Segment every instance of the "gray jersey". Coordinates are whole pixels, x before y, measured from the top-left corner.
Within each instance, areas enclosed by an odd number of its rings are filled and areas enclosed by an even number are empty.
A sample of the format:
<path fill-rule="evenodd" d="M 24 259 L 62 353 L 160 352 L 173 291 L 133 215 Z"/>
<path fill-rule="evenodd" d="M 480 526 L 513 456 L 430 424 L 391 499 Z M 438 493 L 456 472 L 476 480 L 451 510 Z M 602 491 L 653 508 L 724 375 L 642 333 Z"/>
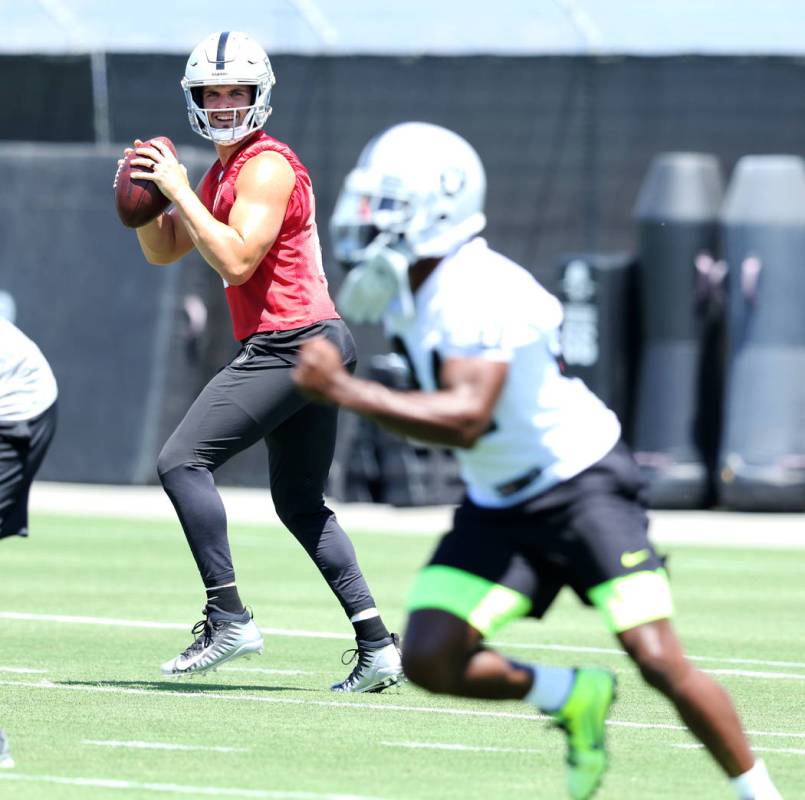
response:
<path fill-rule="evenodd" d="M 38 346 L 9 321 L 0 317 L 0 422 L 18 422 L 32 419 L 47 410 L 57 398 L 57 386 L 55 378 L 47 361 Z"/>
<path fill-rule="evenodd" d="M 482 358 L 506 362 L 509 367 L 505 385 L 494 410 L 492 429 L 470 449 L 455 450 L 471 499 L 480 506 L 505 507 L 541 493 L 583 471 L 604 456 L 620 438 L 620 425 L 615 415 L 580 380 L 564 377 L 559 366 L 559 329 L 562 319 L 562 305 L 523 268 L 488 248 L 484 240 L 477 237 L 440 262 L 416 293 L 416 318 L 406 321 L 392 310 L 386 319 L 387 331 L 402 338 L 423 390 L 437 389 L 436 365 L 450 357 Z"/>

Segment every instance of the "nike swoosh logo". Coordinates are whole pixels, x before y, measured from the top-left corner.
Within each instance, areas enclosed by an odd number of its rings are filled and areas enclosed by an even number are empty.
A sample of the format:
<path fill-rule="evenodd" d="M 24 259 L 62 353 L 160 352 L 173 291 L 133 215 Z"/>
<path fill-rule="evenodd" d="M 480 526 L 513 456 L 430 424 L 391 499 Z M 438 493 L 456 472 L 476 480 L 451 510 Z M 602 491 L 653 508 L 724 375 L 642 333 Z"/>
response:
<path fill-rule="evenodd" d="M 646 548 L 636 551 L 627 551 L 622 553 L 620 560 L 623 567 L 628 569 L 634 567 L 647 560 L 650 555 L 650 551 Z"/>

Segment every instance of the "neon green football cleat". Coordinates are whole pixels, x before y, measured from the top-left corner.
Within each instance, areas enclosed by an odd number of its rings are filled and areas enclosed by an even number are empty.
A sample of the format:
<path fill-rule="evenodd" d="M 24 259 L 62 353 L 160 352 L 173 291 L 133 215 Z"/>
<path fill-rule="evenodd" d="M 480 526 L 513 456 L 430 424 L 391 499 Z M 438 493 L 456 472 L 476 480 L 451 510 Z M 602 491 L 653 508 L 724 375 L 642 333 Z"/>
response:
<path fill-rule="evenodd" d="M 616 678 L 612 672 L 603 669 L 585 668 L 578 670 L 569 696 L 560 710 L 552 715 L 557 726 L 562 728 L 567 734 L 567 784 L 570 797 L 574 800 L 587 800 L 593 796 L 608 766 L 608 759 L 605 747 L 605 722 L 610 707 L 615 698 Z"/>

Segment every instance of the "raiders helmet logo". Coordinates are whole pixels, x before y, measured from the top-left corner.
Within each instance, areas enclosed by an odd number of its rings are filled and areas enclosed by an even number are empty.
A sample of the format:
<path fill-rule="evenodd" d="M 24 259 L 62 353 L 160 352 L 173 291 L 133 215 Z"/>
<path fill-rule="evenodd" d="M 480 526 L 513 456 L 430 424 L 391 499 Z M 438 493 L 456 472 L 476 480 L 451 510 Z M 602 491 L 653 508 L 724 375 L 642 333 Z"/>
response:
<path fill-rule="evenodd" d="M 463 171 L 457 168 L 450 168 L 441 173 L 441 187 L 443 192 L 449 196 L 453 196 L 457 194 L 464 188 L 465 182 L 465 175 Z"/>

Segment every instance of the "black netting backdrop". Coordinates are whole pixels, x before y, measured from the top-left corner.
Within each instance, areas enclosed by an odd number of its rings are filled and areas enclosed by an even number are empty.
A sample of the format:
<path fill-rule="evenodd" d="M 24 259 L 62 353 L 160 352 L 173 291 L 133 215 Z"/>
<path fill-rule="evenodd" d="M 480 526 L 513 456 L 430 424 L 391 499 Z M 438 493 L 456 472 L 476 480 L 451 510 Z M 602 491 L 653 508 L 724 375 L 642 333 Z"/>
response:
<path fill-rule="evenodd" d="M 622 251 L 634 246 L 633 201 L 651 158 L 658 152 L 686 150 L 715 153 L 727 173 L 740 156 L 750 153 L 798 153 L 801 147 L 803 62 L 795 58 L 723 57 L 411 57 L 309 57 L 284 55 L 272 58 L 278 80 L 272 99 L 274 114 L 268 124 L 269 132 L 290 144 L 310 169 L 317 191 L 321 221 L 328 217 L 341 179 L 370 135 L 403 119 L 417 119 L 449 126 L 468 138 L 478 148 L 489 174 L 489 238 L 492 244 L 548 281 L 555 273 L 557 255 L 569 251 Z M 0 121 L 0 139 L 43 141 L 86 141 L 92 139 L 91 81 L 88 57 L 7 56 L 1 59 L 7 73 L 26 87 L 22 109 Z M 187 124 L 179 81 L 185 64 L 184 56 L 113 54 L 106 58 L 112 141 L 127 142 L 135 136 L 168 135 L 178 144 L 202 144 Z"/>
<path fill-rule="evenodd" d="M 752 153 L 801 153 L 804 112 L 805 61 L 782 57 L 409 57 L 310 57 L 285 55 L 271 58 L 279 81 L 271 98 L 274 111 L 266 130 L 292 147 L 310 170 L 316 191 L 326 267 L 334 291 L 343 277 L 332 262 L 326 224 L 342 179 L 369 138 L 386 127 L 409 118 L 445 125 L 465 136 L 479 151 L 488 173 L 488 236 L 491 245 L 524 265 L 554 291 L 561 258 L 569 252 L 630 254 L 637 243 L 633 206 L 651 160 L 658 152 L 687 151 L 715 154 L 726 178 L 739 158 Z M 0 114 L 0 140 L 39 142 L 93 142 L 95 133 L 90 57 L 3 56 L 0 60 L 8 79 L 21 89 L 12 113 Z M 111 139 L 120 144 L 159 134 L 170 136 L 191 158 L 214 150 L 190 130 L 179 84 L 185 56 L 110 53 L 106 60 Z M 365 370 L 371 355 L 387 349 L 378 327 L 354 327 Z M 220 315 L 220 351 L 234 345 L 223 309 Z M 5 252 L 9 271 L 17 256 Z M 42 182 L 41 168 L 33 177 Z"/>
<path fill-rule="evenodd" d="M 659 152 L 687 150 L 717 154 L 727 175 L 737 158 L 749 152 L 800 152 L 804 67 L 799 60 L 780 58 L 673 57 L 666 58 L 498 57 L 409 58 L 276 56 L 272 61 L 278 80 L 271 99 L 274 111 L 266 130 L 292 146 L 311 172 L 316 189 L 325 259 L 332 288 L 341 282 L 340 270 L 330 263 L 326 224 L 344 174 L 350 169 L 364 143 L 379 130 L 408 118 L 449 126 L 466 137 L 478 150 L 488 171 L 488 237 L 492 245 L 530 269 L 551 287 L 560 255 L 569 251 L 622 252 L 633 249 L 636 237 L 632 214 L 635 198 L 652 157 Z M 176 56 L 112 55 L 108 64 L 113 139 L 120 141 L 161 132 L 180 144 L 200 141 L 187 125 L 183 97 L 178 85 L 186 59 Z M 383 350 L 382 337 L 376 328 L 356 329 L 362 352 Z"/>
<path fill-rule="evenodd" d="M 3 111 L 0 115 L 0 140 L 13 140 L 43 142 L 91 142 L 94 138 L 94 117 L 90 58 L 81 56 L 22 56 L 0 55 L 0 72 L 13 88 L 13 96 L 4 101 Z"/>
<path fill-rule="evenodd" d="M 280 56 L 273 59 L 278 79 L 272 98 L 274 113 L 267 130 L 292 145 L 311 171 L 317 190 L 321 219 L 328 217 L 341 179 L 371 135 L 403 119 L 417 119 L 449 126 L 473 142 L 484 160 L 489 176 L 489 238 L 495 246 L 548 280 L 553 275 L 557 254 L 570 250 L 621 251 L 634 245 L 632 206 L 650 160 L 657 152 L 686 150 L 716 153 L 727 171 L 741 155 L 751 152 L 800 152 L 804 67 L 798 60 L 777 58 L 516 58 L 474 57 L 405 59 L 372 57 L 319 58 Z M 161 131 L 181 143 L 198 141 L 185 122 L 183 101 L 177 85 L 185 63 L 182 57 L 111 56 L 109 66 L 113 138 L 120 140 Z"/>

